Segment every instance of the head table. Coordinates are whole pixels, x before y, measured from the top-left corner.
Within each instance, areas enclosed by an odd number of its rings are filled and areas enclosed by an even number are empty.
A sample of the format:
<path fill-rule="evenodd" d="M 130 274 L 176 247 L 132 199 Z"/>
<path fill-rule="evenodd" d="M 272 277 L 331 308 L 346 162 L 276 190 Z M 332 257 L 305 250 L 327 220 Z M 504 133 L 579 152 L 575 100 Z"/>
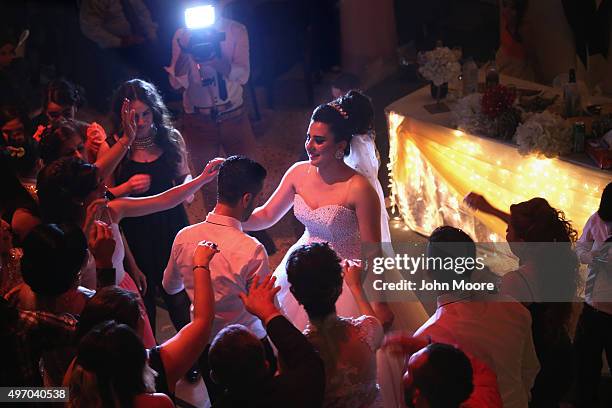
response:
<path fill-rule="evenodd" d="M 395 213 L 409 229 L 428 236 L 437 226 L 450 225 L 463 229 L 477 242 L 504 242 L 506 225 L 497 218 L 471 210 L 463 204 L 463 196 L 472 191 L 483 195 L 496 207 L 509 212 L 509 205 L 537 197 L 546 198 L 552 206 L 563 210 L 579 234 L 590 215 L 597 210 L 603 189 L 612 179 L 612 172 L 600 169 L 590 164 L 587 157 L 578 155 L 551 159 L 520 155 L 516 145 L 487 137 L 469 134 L 452 128 L 452 112 L 430 114 L 423 106 L 433 103 L 429 87 L 424 87 L 394 102 L 386 108 L 390 142 L 389 165 L 391 200 Z M 502 75 L 501 84 L 513 84 L 518 88 L 556 92 L 552 88 Z"/>

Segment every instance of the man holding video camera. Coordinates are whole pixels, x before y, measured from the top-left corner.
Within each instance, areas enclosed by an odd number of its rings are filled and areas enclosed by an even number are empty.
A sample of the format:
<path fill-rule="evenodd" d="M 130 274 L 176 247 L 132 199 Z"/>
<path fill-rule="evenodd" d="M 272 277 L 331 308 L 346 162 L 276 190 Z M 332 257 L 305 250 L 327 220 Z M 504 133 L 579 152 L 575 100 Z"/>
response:
<path fill-rule="evenodd" d="M 228 2 L 218 1 L 205 1 L 185 10 L 185 28 L 179 28 L 173 37 L 171 65 L 167 69 L 171 86 L 182 91 L 184 112 L 182 124 L 182 133 L 186 140 L 195 171 L 200 171 L 209 160 L 220 155 L 221 146 L 226 156 L 239 154 L 252 157 L 255 150 L 255 138 L 243 102 L 243 85 L 247 83 L 250 74 L 248 33 L 243 25 L 231 20 L 220 17 L 220 6 Z M 210 196 L 206 194 L 212 202 L 206 204 L 207 208 L 214 204 L 215 195 Z"/>

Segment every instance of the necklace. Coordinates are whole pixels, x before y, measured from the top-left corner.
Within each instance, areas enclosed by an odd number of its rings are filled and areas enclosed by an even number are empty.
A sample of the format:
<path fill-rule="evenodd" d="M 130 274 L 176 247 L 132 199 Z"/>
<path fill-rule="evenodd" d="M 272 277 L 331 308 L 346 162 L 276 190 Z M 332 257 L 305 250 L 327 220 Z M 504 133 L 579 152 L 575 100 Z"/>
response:
<path fill-rule="evenodd" d="M 150 134 L 149 135 L 139 138 L 135 138 L 131 145 L 133 149 L 138 150 L 145 150 L 155 145 L 154 139 L 154 135 Z"/>

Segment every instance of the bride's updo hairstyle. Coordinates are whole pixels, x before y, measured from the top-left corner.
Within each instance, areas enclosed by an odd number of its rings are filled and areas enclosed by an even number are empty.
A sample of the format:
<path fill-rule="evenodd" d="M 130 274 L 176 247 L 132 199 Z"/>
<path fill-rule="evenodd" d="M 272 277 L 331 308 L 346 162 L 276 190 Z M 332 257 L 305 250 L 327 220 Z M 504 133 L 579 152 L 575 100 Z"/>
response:
<path fill-rule="evenodd" d="M 364 134 L 371 130 L 373 126 L 374 114 L 372 103 L 370 98 L 359 91 L 355 90 L 351 90 L 345 95 L 326 104 L 319 105 L 312 114 L 311 121 L 324 123 L 328 125 L 334 137 L 336 143 L 347 141 L 347 146 L 345 150 L 345 155 L 348 155 L 350 151 L 350 143 L 353 135 L 358 134 Z"/>
<path fill-rule="evenodd" d="M 296 299 L 304 308 L 310 319 L 322 318 L 335 311 L 335 304 L 342 291 L 343 275 L 340 259 L 328 243 L 314 243 L 306 245 L 302 245 L 292 252 L 287 262 L 286 267 L 288 280 L 291 285 L 290 290 Z"/>

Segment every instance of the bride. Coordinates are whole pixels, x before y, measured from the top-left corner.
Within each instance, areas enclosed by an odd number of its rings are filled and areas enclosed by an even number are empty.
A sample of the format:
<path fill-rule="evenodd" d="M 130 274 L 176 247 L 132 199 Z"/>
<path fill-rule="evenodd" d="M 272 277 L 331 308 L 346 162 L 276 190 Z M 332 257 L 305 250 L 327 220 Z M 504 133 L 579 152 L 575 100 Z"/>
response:
<path fill-rule="evenodd" d="M 298 329 L 303 330 L 308 320 L 304 310 L 290 293 L 285 266 L 287 258 L 298 246 L 314 242 L 328 242 L 341 258 L 348 259 L 361 258 L 361 244 L 378 244 L 391 241 L 380 185 L 377 180 L 378 163 L 370 134 L 373 121 L 373 109 L 368 97 L 356 91 L 350 91 L 346 95 L 331 102 L 317 107 L 313 112 L 306 137 L 305 146 L 310 160 L 296 163 L 288 169 L 277 188 L 264 205 L 256 209 L 248 221 L 242 224 L 245 231 L 268 229 L 277 222 L 293 207 L 295 215 L 305 226 L 305 233 L 289 250 L 274 274 L 282 288 L 277 297 L 286 315 Z M 395 314 L 387 302 L 373 302 L 373 308 L 377 317 L 385 327 L 389 328 L 395 319 L 394 329 L 415 330 L 427 319 L 427 315 L 419 302 L 407 302 L 400 304 L 392 304 Z M 340 299 L 336 303 L 337 314 L 349 317 L 360 317 L 359 309 L 345 281 Z M 393 393 L 386 392 L 381 375 L 388 363 L 379 364 L 379 381 L 383 387 L 385 406 L 400 406 L 401 394 L 399 390 L 400 372 L 393 372 Z"/>

